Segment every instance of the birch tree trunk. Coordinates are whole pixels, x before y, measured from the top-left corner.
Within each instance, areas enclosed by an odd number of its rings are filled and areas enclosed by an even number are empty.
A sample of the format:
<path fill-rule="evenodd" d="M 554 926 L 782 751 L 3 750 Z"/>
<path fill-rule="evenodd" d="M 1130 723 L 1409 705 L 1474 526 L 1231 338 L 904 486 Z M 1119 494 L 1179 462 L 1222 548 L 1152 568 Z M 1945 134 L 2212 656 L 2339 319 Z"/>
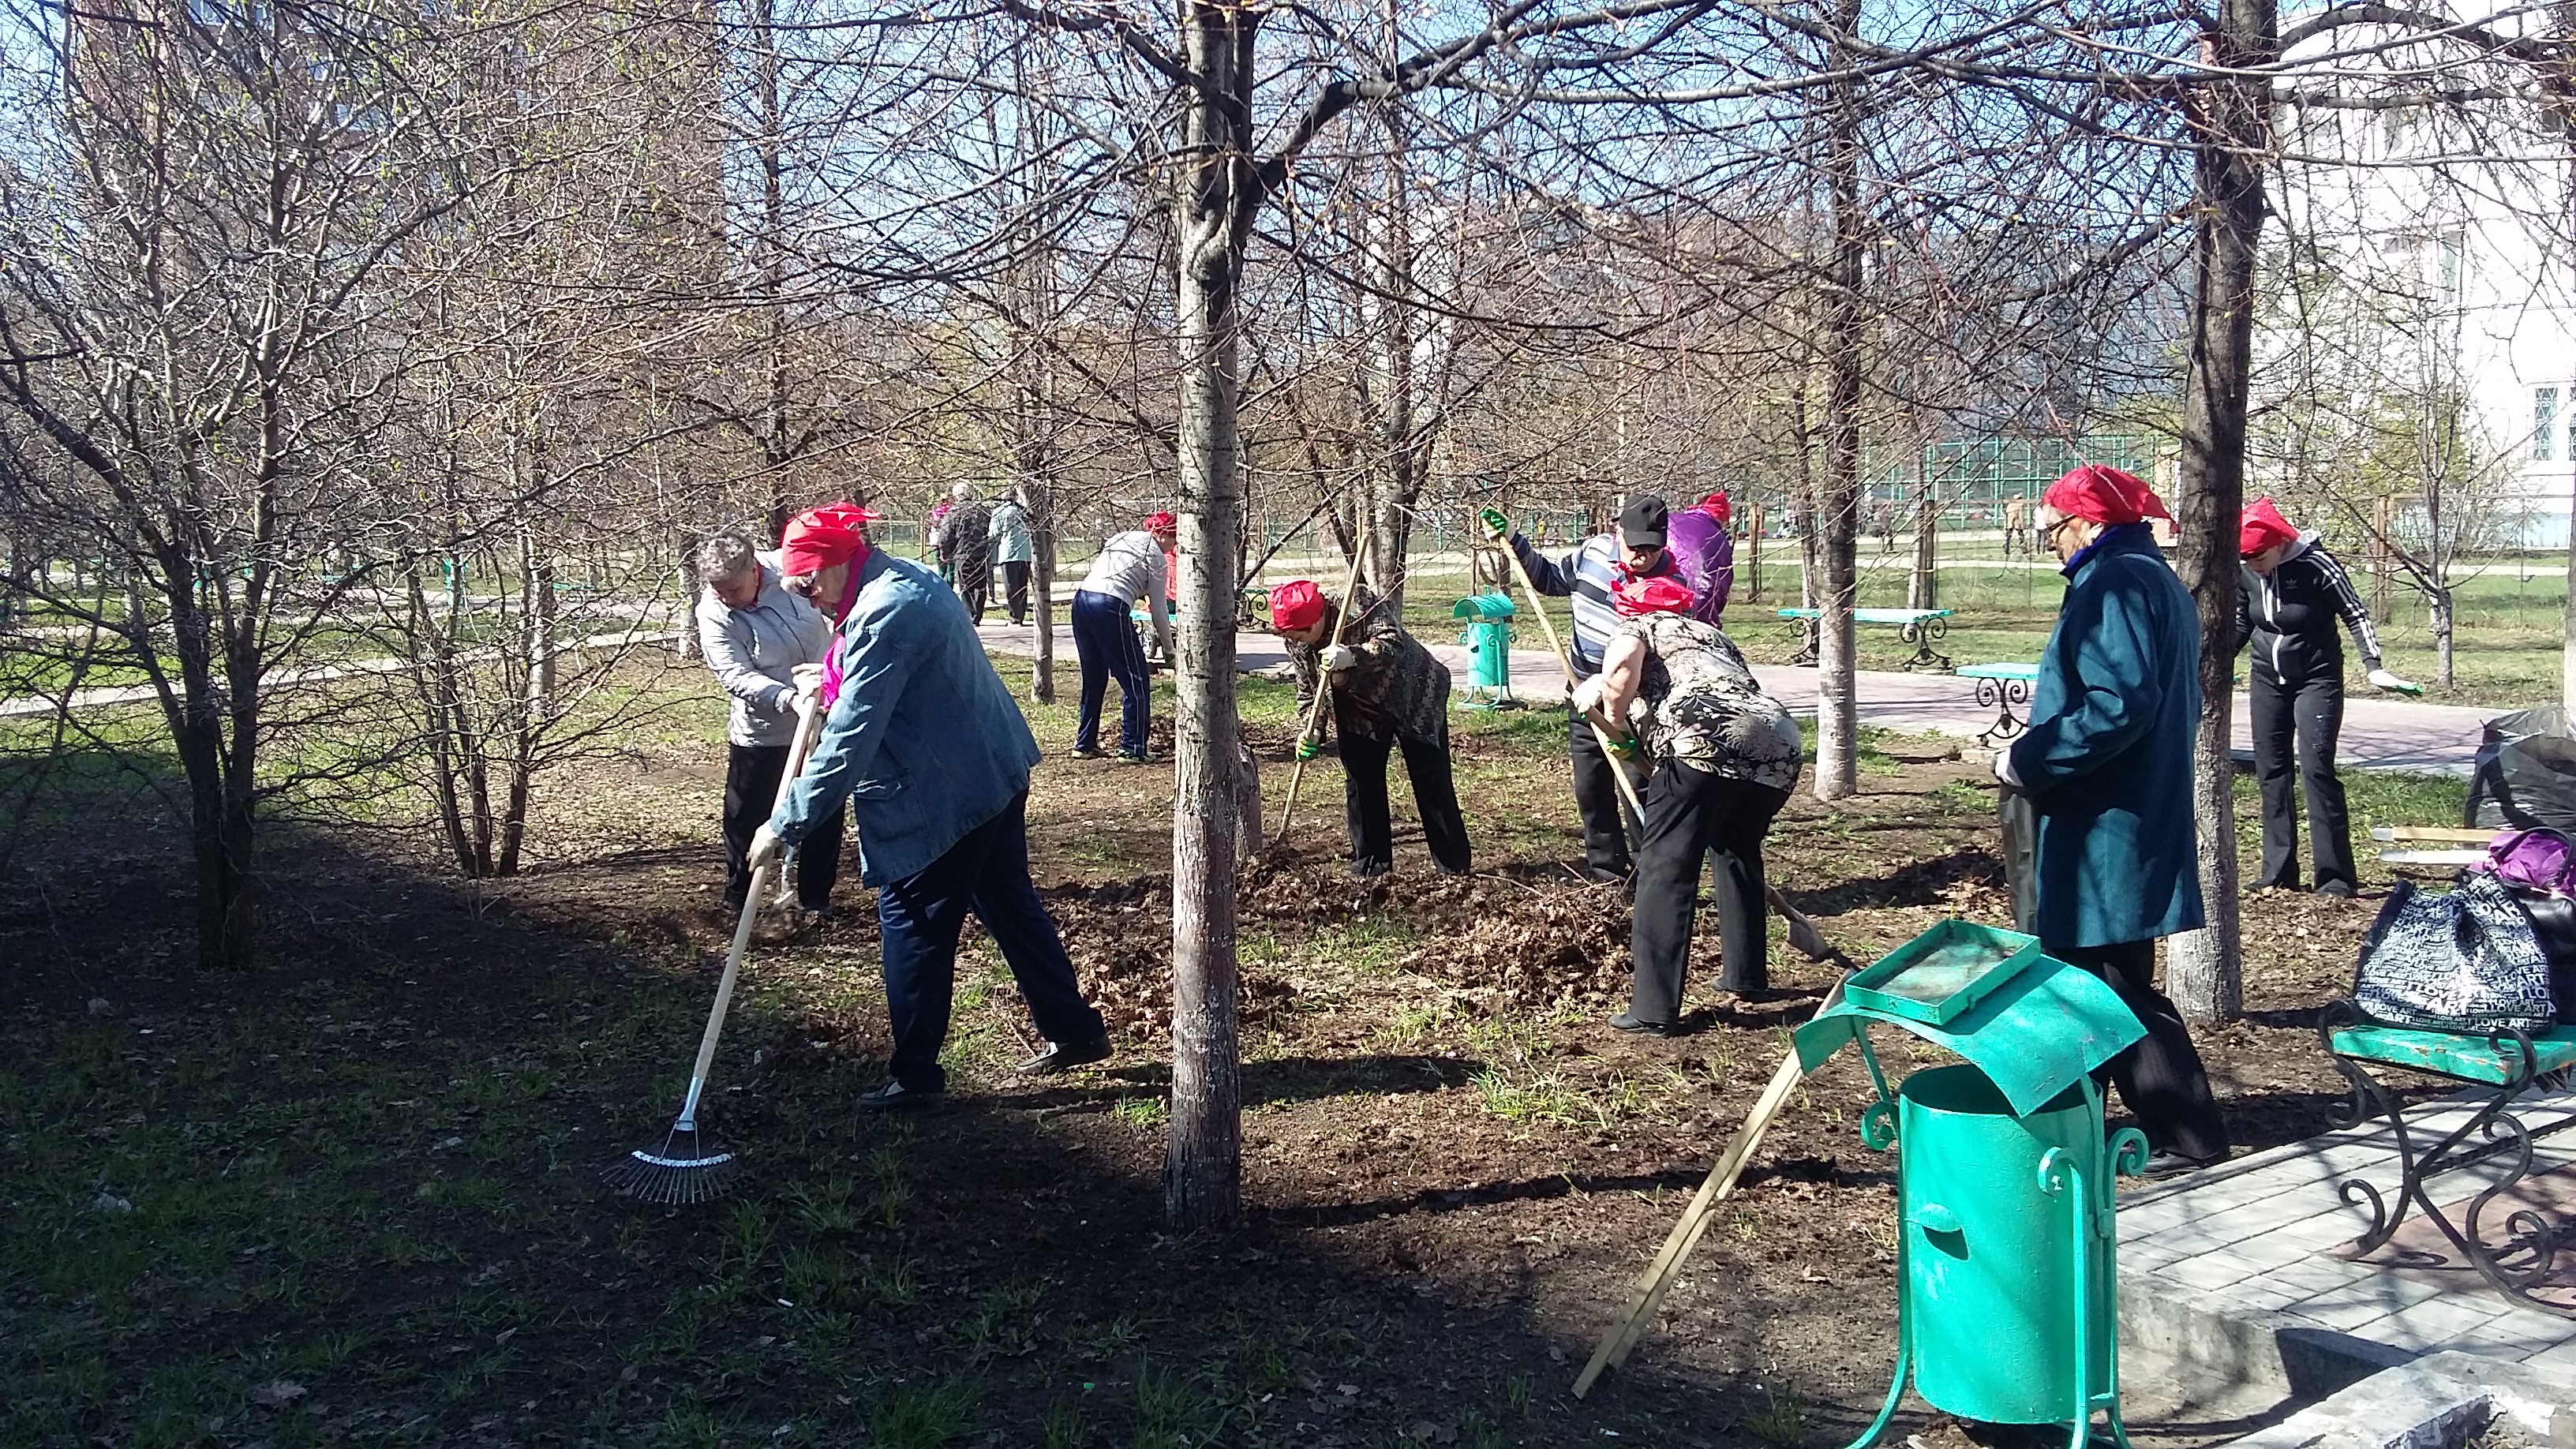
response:
<path fill-rule="evenodd" d="M 1197 84 L 1184 91 L 1181 141 L 1185 164 L 1174 200 L 1180 376 L 1178 451 L 1180 489 L 1181 617 L 1177 633 L 1173 918 L 1173 1072 L 1164 1191 L 1167 1223 L 1184 1231 L 1225 1223 L 1240 1206 L 1239 1071 L 1236 916 L 1236 752 L 1238 732 L 1233 624 L 1240 485 L 1238 470 L 1238 287 L 1245 241 L 1262 196 L 1251 149 L 1252 51 L 1259 13 L 1207 0 L 1188 0 L 1182 11 L 1182 49 Z"/>
<path fill-rule="evenodd" d="M 2190 117 L 2196 140 L 2195 281 L 2179 475 L 2178 572 L 2196 600 L 2201 626 L 2199 671 L 2203 702 L 2196 747 L 2194 808 L 2206 926 L 2173 938 L 2168 961 L 2170 994 L 2185 1015 L 2198 1020 L 2231 1020 L 2241 1011 L 2241 951 L 2231 723 L 2234 639 L 2257 243 L 2264 215 L 2261 156 L 2268 139 L 2261 82 L 2230 79 L 2206 84 Z M 2203 61 L 2238 75 L 2268 64 L 2277 50 L 2277 15 L 2271 0 L 2222 0 L 2217 34 L 2203 41 Z"/>

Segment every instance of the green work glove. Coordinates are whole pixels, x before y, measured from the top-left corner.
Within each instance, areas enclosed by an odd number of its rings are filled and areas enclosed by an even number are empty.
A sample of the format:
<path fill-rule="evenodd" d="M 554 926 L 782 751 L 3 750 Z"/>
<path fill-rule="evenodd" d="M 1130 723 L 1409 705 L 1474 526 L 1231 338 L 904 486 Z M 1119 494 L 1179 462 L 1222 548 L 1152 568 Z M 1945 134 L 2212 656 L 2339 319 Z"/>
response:
<path fill-rule="evenodd" d="M 1485 508 L 1477 514 L 1478 521 L 1485 531 L 1490 541 L 1500 543 L 1508 539 L 1511 529 L 1507 518 L 1499 509 Z"/>
<path fill-rule="evenodd" d="M 1320 747 L 1318 743 L 1310 739 L 1300 741 L 1296 748 L 1295 757 L 1299 762 L 1314 759 L 1320 752 Z"/>
<path fill-rule="evenodd" d="M 1640 757 L 1641 749 L 1640 743 L 1634 736 L 1625 738 L 1607 739 L 1606 746 L 1609 754 L 1622 761 L 1634 761 Z"/>

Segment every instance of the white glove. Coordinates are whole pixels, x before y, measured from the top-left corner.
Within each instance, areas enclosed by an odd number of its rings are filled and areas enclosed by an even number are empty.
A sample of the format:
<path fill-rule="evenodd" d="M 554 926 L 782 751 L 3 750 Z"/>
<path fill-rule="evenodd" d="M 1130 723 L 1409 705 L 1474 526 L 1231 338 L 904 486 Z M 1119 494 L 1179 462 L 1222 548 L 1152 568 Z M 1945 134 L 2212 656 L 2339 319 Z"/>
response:
<path fill-rule="evenodd" d="M 2371 669 L 2367 675 L 2368 682 L 2379 689 L 2412 695 L 2419 695 L 2423 692 L 2420 686 L 2385 669 Z"/>
<path fill-rule="evenodd" d="M 771 825 L 764 823 L 757 830 L 748 850 L 747 862 L 754 870 L 775 863 L 782 853 L 783 844 Z"/>
<path fill-rule="evenodd" d="M 791 671 L 793 686 L 800 695 L 818 695 L 823 681 L 823 665 L 814 663 L 795 665 Z"/>
<path fill-rule="evenodd" d="M 1361 661 L 1358 653 L 1348 645 L 1334 644 L 1325 657 L 1325 669 L 1329 672 L 1343 672 L 1354 668 Z"/>
<path fill-rule="evenodd" d="M 1603 677 L 1597 674 L 1578 681 L 1572 688 L 1571 698 L 1574 709 L 1580 713 L 1591 714 L 1599 711 L 1604 690 Z"/>
<path fill-rule="evenodd" d="M 2010 748 L 1995 751 L 1990 765 L 1995 778 L 2002 783 L 2019 789 L 2023 783 L 2014 765 Z"/>

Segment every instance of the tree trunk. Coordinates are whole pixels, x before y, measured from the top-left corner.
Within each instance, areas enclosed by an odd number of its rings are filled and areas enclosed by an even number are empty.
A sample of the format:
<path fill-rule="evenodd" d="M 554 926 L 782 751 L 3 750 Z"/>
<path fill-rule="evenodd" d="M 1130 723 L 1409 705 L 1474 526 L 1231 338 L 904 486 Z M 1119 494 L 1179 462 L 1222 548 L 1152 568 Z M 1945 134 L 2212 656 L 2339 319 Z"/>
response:
<path fill-rule="evenodd" d="M 1164 1191 L 1167 1223 L 1182 1232 L 1229 1222 L 1240 1210 L 1240 1171 L 1236 908 L 1236 697 L 1233 576 L 1239 513 L 1238 295 L 1244 245 L 1261 196 L 1251 154 L 1252 53 L 1259 12 L 1203 0 L 1186 0 L 1181 45 L 1197 84 L 1183 93 L 1182 148 L 1195 162 L 1178 180 L 1175 206 L 1180 389 L 1178 430 L 1182 617 L 1177 632 L 1173 915 L 1173 1074 Z"/>
<path fill-rule="evenodd" d="M 1037 703 L 1052 704 L 1056 698 L 1053 599 L 1055 578 L 1056 544 L 1053 516 L 1053 487 L 1024 484 L 1021 491 L 1024 510 L 1030 519 L 1032 550 L 1031 575 L 1031 605 L 1036 634 L 1031 696 Z"/>
<path fill-rule="evenodd" d="M 2429 590 L 2428 599 L 2431 626 L 2437 650 L 2437 681 L 2444 688 L 2455 683 L 2454 659 L 2455 599 L 2453 590 L 2446 586 Z"/>
<path fill-rule="evenodd" d="M 1918 495 L 1914 565 L 1909 586 L 1909 607 L 1918 610 L 1937 609 L 1939 592 L 1937 572 L 1939 515 L 1935 484 L 1927 475 L 1918 455 L 1917 475 Z"/>
<path fill-rule="evenodd" d="M 2260 81 L 2226 80 L 2204 86 L 2191 118 L 2196 152 L 2195 282 L 2179 476 L 2178 573 L 2195 598 L 2201 626 L 2199 670 L 2203 704 L 2196 746 L 2194 804 L 2205 928 L 2174 938 L 2168 960 L 2170 994 L 2185 1015 L 2202 1020 L 2232 1020 L 2242 1009 L 2237 836 L 2233 807 L 2232 709 L 2234 634 L 2257 244 L 2264 216 L 2261 153 L 2266 143 L 2266 110 Z M 2267 65 L 2277 50 L 2277 19 L 2272 0 L 2222 0 L 2218 34 L 2203 40 L 2204 61 L 2240 76 Z"/>
<path fill-rule="evenodd" d="M 1819 800 L 1843 799 L 1857 789 L 1857 717 L 1855 632 L 1857 507 L 1860 484 L 1860 417 L 1864 225 L 1859 188 L 1860 80 L 1849 75 L 1846 61 L 1860 18 L 1860 0 L 1837 0 L 1833 66 L 1846 77 L 1833 82 L 1829 105 L 1827 170 L 1833 246 L 1822 340 L 1827 379 L 1824 431 L 1825 468 L 1818 508 L 1823 580 L 1818 599 L 1818 743 L 1813 791 Z"/>

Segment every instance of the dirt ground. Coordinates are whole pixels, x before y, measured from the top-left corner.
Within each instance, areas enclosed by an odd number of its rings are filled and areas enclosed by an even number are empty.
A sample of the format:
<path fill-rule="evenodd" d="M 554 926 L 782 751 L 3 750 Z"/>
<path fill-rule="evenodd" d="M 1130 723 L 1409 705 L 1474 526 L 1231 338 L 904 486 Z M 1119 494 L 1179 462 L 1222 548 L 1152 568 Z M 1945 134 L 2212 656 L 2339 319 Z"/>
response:
<path fill-rule="evenodd" d="M 1340 863 L 1338 766 L 1320 761 L 1292 838 L 1243 877 L 1244 1224 L 1224 1234 L 1175 1240 L 1157 1218 L 1168 1061 L 1169 770 L 1069 758 L 1063 710 L 1042 709 L 1032 848 L 1043 892 L 1120 1048 L 1103 1068 L 1039 1084 L 1008 1075 L 1030 1044 L 1005 971 L 980 939 L 962 967 L 949 1105 L 918 1120 L 862 1120 L 848 1101 L 880 1078 L 886 1043 L 870 913 L 756 950 L 716 1074 L 712 1130 L 744 1157 L 733 1196 L 695 1211 L 640 1208 L 599 1184 L 598 1168 L 667 1125 L 728 933 L 714 914 L 722 745 L 683 728 L 549 778 L 540 812 L 546 858 L 518 881 L 467 888 L 377 838 L 285 831 L 271 858 L 275 950 L 259 972 L 213 980 L 180 969 L 187 922 L 165 827 L 84 836 L 0 891 L 0 955 L 13 964 L 0 1087 L 0 1370 L 16 1388 L 0 1423 L 7 1444 L 1500 1444 L 1841 1445 L 1869 1418 L 1886 1387 L 1893 1317 L 1891 1164 L 1857 1138 L 1870 1084 L 1848 1057 L 1811 1079 L 1779 1122 L 1634 1359 L 1583 1403 L 1565 1393 L 1575 1370 L 1830 979 L 1776 940 L 1762 1000 L 1714 994 L 1715 931 L 1703 916 L 1688 1035 L 1632 1040 L 1601 1025 L 1625 1001 L 1627 916 L 1615 891 L 1579 883 L 1558 721 L 1501 718 L 1461 727 L 1458 774 L 1481 856 L 1474 877 L 1440 878 L 1400 819 L 1397 874 L 1356 883 Z M 1794 800 L 1772 835 L 1771 880 L 1864 962 L 1948 915 L 2006 921 L 1982 762 L 1941 741 L 1880 740 L 1852 801 Z M 2319 1131 L 2339 1085 L 2308 1024 L 2341 991 L 2375 903 L 2265 894 L 2247 902 L 2246 1018 L 2200 1036 L 2238 1145 L 2257 1149 Z M 1287 775 L 1276 718 L 1257 722 L 1274 822 Z M 2161 1425 L 2177 1443 L 2222 1438 L 2228 1424 Z M 1933 1054 L 1886 1042 L 1891 1076 Z M 1916 1405 L 1898 1432 L 1945 1436 Z"/>

